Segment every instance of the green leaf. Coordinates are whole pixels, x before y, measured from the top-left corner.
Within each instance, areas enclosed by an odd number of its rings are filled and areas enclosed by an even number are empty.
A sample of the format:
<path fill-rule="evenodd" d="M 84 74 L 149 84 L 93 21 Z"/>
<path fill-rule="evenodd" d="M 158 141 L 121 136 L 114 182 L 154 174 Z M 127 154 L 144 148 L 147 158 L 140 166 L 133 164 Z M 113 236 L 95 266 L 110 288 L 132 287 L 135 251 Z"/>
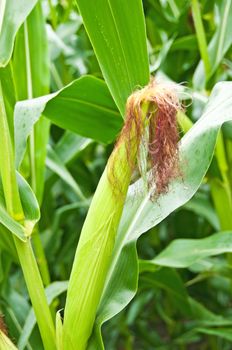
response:
<path fill-rule="evenodd" d="M 8 337 L 0 330 L 0 349 L 9 350 L 17 350 L 17 349 Z"/>
<path fill-rule="evenodd" d="M 56 152 L 61 160 L 65 164 L 67 164 L 74 159 L 77 155 L 79 153 L 87 147 L 92 141 L 92 140 L 82 137 L 69 131 L 66 131 L 59 141 L 54 147 L 55 152 Z"/>
<path fill-rule="evenodd" d="M 17 33 L 12 64 L 13 67 L 14 79 L 16 90 L 16 100 L 22 100 L 31 99 L 43 95 L 48 94 L 50 82 L 50 67 L 46 30 L 45 23 L 45 19 L 43 15 L 41 1 L 39 1 Z M 30 142 L 28 146 L 30 163 L 31 185 L 38 199 L 39 203 L 41 203 L 43 194 L 45 166 L 46 152 L 46 148 L 49 136 L 49 121 L 41 117 L 31 132 Z"/>
<path fill-rule="evenodd" d="M 31 188 L 23 177 L 18 173 L 17 174 L 17 179 L 19 186 L 19 191 L 23 209 L 25 214 L 25 218 L 26 222 L 30 227 L 29 228 L 28 226 L 30 234 L 32 232 L 33 228 L 40 218 L 40 210 L 39 205 L 35 196 Z"/>
<path fill-rule="evenodd" d="M 195 333 L 199 333 L 212 334 L 226 338 L 226 335 L 229 335 L 230 328 L 224 328 L 225 333 L 217 333 L 218 328 L 213 329 L 209 327 L 220 327 L 231 326 L 232 320 L 224 317 L 220 315 L 215 314 L 206 308 L 200 303 L 194 299 L 188 296 L 187 292 L 183 283 L 181 279 L 175 270 L 168 268 L 163 268 L 156 271 L 157 272 L 143 274 L 140 278 L 140 286 L 143 288 L 159 288 L 164 290 L 168 293 L 173 305 L 177 306 L 180 311 L 189 318 L 191 318 L 191 328 L 192 328 L 190 332 Z M 147 271 L 150 271 L 149 267 Z"/>
<path fill-rule="evenodd" d="M 232 320 L 216 314 L 209 310 L 204 306 L 193 298 L 189 297 L 186 289 L 183 282 L 180 277 L 174 269 L 166 268 L 167 267 L 156 270 L 155 272 L 142 274 L 140 277 L 140 288 L 159 288 L 165 290 L 169 295 L 171 297 L 172 303 L 175 306 L 186 316 L 191 319 L 191 331 L 196 333 L 200 332 L 199 327 L 204 327 L 207 331 L 207 329 L 211 330 L 210 326 L 211 327 L 220 327 L 231 326 Z"/>
<path fill-rule="evenodd" d="M 85 198 L 82 192 L 77 183 L 62 161 L 59 157 L 57 153 L 54 151 L 50 145 L 48 145 L 48 149 L 46 163 L 47 167 L 55 173 L 64 181 L 70 186 L 77 195 L 79 197 L 83 200 L 85 200 Z"/>
<path fill-rule="evenodd" d="M 148 57 L 146 43 L 145 25 L 141 0 L 129 0 L 125 1 L 119 0 L 100 0 L 87 2 L 86 0 L 77 0 L 78 7 L 83 18 L 84 25 L 89 36 L 106 82 L 117 105 L 123 117 L 124 116 L 126 101 L 128 97 L 135 89 L 148 83 L 149 79 L 149 74 Z"/>
<path fill-rule="evenodd" d="M 224 56 L 230 47 L 232 43 L 232 38 L 231 34 L 232 30 L 232 23 L 231 19 L 232 15 L 232 0 L 224 0 L 220 2 L 220 19 L 218 27 L 208 47 L 208 52 L 210 60 L 211 65 L 211 69 L 210 73 L 209 78 L 213 75 L 221 62 Z M 199 65 L 198 65 L 193 77 L 193 81 L 195 88 L 200 89 L 204 88 L 205 76 L 204 66 L 202 61 L 200 61 Z"/>
<path fill-rule="evenodd" d="M 197 51 L 198 49 L 197 39 L 195 34 L 191 34 L 193 35 L 188 35 L 177 38 L 174 42 L 170 50 L 172 52 L 178 50 L 187 50 L 192 51 L 190 50 Z"/>
<path fill-rule="evenodd" d="M 34 312 L 32 308 L 31 308 L 26 319 L 21 335 L 18 341 L 18 346 L 19 350 L 23 350 L 26 346 L 34 327 L 36 323 L 36 320 Z M 58 296 L 66 291 L 68 286 L 68 282 L 67 281 L 64 281 L 60 282 L 54 282 L 48 286 L 45 290 L 46 295 L 49 306 L 50 305 L 54 299 L 58 297 Z"/>
<path fill-rule="evenodd" d="M 49 119 L 55 124 L 63 128 L 104 143 L 111 142 L 119 131 L 122 124 L 122 120 L 104 82 L 91 76 L 86 76 L 76 80 L 64 88 L 55 93 L 31 100 L 19 102 L 16 105 L 14 119 L 15 117 L 15 134 L 16 156 L 16 164 L 19 166 L 25 151 L 26 145 L 26 141 L 31 131 L 33 126 L 38 120 L 42 114 Z"/>
<path fill-rule="evenodd" d="M 179 147 L 180 165 L 182 176 L 171 181 L 168 192 L 159 196 L 154 203 L 150 199 L 150 193 L 144 195 L 143 182 L 144 181 L 140 180 L 130 187 L 126 204 L 124 210 L 119 229 L 110 270 L 107 280 L 96 320 L 95 329 L 90 345 L 99 349 L 103 349 L 100 329 L 102 324 L 119 312 L 126 306 L 136 293 L 137 287 L 138 265 L 136 250 L 136 242 L 140 235 L 159 223 L 172 212 L 190 200 L 199 187 L 206 173 L 212 159 L 218 133 L 223 123 L 232 119 L 232 83 L 228 82 L 223 82 L 216 85 L 205 110 L 202 116 L 198 121 L 182 139 Z"/>
<path fill-rule="evenodd" d="M 14 143 L 14 125 L 13 118 L 14 110 L 14 106 L 16 102 L 15 95 L 15 89 L 13 80 L 13 76 L 12 72 L 11 65 L 8 65 L 4 68 L 0 68 L 0 82 L 1 82 L 3 98 L 5 107 L 6 115 L 9 127 L 9 130 L 11 138 L 11 142 Z"/>
<path fill-rule="evenodd" d="M 3 0 L 1 3 L 0 26 L 0 67 L 6 66 L 10 59 L 12 54 L 15 36 L 19 28 L 33 8 L 38 0 L 22 0 L 18 1 L 10 0 Z"/>
<path fill-rule="evenodd" d="M 197 328 L 196 330 L 201 333 L 203 333 L 209 335 L 213 335 L 217 337 L 223 338 L 232 342 L 232 328 L 218 328 L 212 329 L 214 328 L 208 329 L 210 328 L 205 328 L 201 327 L 203 328 Z"/>
<path fill-rule="evenodd" d="M 49 90 L 50 78 L 50 67 L 47 37 L 45 23 L 42 10 L 41 2 L 39 1 L 25 21 L 18 32 L 16 37 L 13 57 L 12 62 L 16 90 L 17 100 L 23 100 L 41 96 L 47 94 Z"/>
<path fill-rule="evenodd" d="M 220 220 L 220 230 L 230 230 L 232 227 L 232 218 L 231 214 L 232 210 L 232 205 L 231 198 L 230 185 L 220 180 L 220 178 L 215 177 L 209 180 L 211 190 L 211 194 L 214 202 L 214 206 Z M 222 157 L 217 157 L 217 159 L 222 159 Z"/>
<path fill-rule="evenodd" d="M 197 262 L 207 257 L 216 255 L 228 252 L 232 252 L 232 232 L 221 232 L 210 236 L 206 238 L 198 239 L 181 239 L 175 240 L 163 251 L 150 262 L 153 264 L 164 266 L 183 268 L 184 267 L 188 267 Z"/>
<path fill-rule="evenodd" d="M 22 208 L 19 196 L 15 170 L 14 167 L 15 159 L 14 155 L 13 136 L 13 119 L 11 114 L 7 115 L 7 112 L 9 112 L 9 107 L 7 110 L 7 106 L 12 107 L 6 102 L 10 102 L 6 97 L 6 84 L 2 84 L 2 80 L 0 80 L 0 135 L 2 152 L 0 154 L 0 165 L 1 179 L 4 191 L 6 202 L 7 210 L 11 215 L 14 218 L 18 220 L 23 220 Z M 3 70 L 7 77 L 11 76 L 10 75 L 7 69 L 1 70 L 1 74 Z M 2 79 L 5 75 L 0 74 Z"/>
<path fill-rule="evenodd" d="M 56 338 L 57 350 L 63 350 L 63 337 L 62 332 L 63 326 L 61 316 L 59 310 L 56 314 Z"/>
<path fill-rule="evenodd" d="M 56 145 L 54 145 L 54 150 L 59 159 L 62 164 L 62 169 L 64 165 L 66 167 L 64 168 L 68 170 L 67 165 L 75 159 L 89 144 L 93 142 L 91 139 L 87 139 L 71 132 L 70 131 L 66 131 Z M 48 181 L 55 174 L 51 171 L 47 171 L 46 177 L 46 181 Z M 66 176 L 64 180 L 66 181 Z M 53 230 L 54 232 L 57 230 Z M 62 174 L 64 175 L 63 171 Z M 61 171 L 61 169 L 58 170 Z M 55 222 L 55 220 L 52 221 Z"/>
<path fill-rule="evenodd" d="M 22 279 L 21 275 L 19 275 L 14 283 L 9 285 L 11 286 L 2 296 L 2 309 L 4 313 L 7 325 L 11 331 L 16 330 L 12 332 L 13 339 L 16 339 L 21 334 L 22 328 L 21 326 L 25 321 L 26 316 L 30 309 L 30 306 L 27 299 L 22 294 L 16 286 L 21 286 L 24 282 Z M 32 350 L 31 344 L 28 342 L 28 350 Z"/>
<path fill-rule="evenodd" d="M 197 325 L 205 327 L 227 326 L 232 325 L 232 320 L 216 314 L 209 310 L 204 306 L 193 298 L 189 297 L 188 300 L 191 307 L 191 309 L 192 317 L 196 320 L 197 324 Z"/>
<path fill-rule="evenodd" d="M 180 311 L 186 315 L 191 314 L 190 304 L 189 304 L 187 291 L 185 287 L 183 282 L 177 272 L 173 269 L 163 268 L 158 270 L 154 273 L 148 273 L 140 275 L 140 282 L 143 288 L 146 287 L 150 288 L 150 286 L 161 288 L 165 290 L 172 298 L 172 302 L 177 306 Z"/>
<path fill-rule="evenodd" d="M 12 235 L 7 229 L 5 226 L 1 225 L 0 226 L 0 250 L 4 252 L 5 250 L 10 255 L 12 260 L 16 262 L 18 262 L 18 258 Z"/>
<path fill-rule="evenodd" d="M 2 204 L 2 194 L 0 189 L 0 223 L 4 226 L 11 232 L 17 236 L 17 237 L 23 241 L 26 241 L 26 236 L 24 231 L 24 227 L 17 222 L 13 220 L 9 214 L 7 213 L 6 209 Z"/>
<path fill-rule="evenodd" d="M 190 201 L 185 204 L 184 209 L 190 210 L 191 211 L 200 216 L 204 217 L 211 225 L 216 231 L 220 231 L 220 225 L 219 220 L 216 213 L 214 209 L 207 198 L 206 198 L 202 196 L 198 195 L 193 197 Z"/>
<path fill-rule="evenodd" d="M 17 178 L 19 187 L 19 191 L 22 204 L 25 216 L 25 227 L 11 218 L 6 209 L 5 204 L 4 194 L 3 192 L 2 183 L 0 183 L 0 223 L 7 228 L 10 232 L 14 234 L 23 241 L 27 241 L 27 236 L 31 234 L 33 229 L 35 225 L 38 221 L 40 217 L 40 212 L 38 203 L 34 194 L 30 187 L 23 177 L 18 173 Z"/>

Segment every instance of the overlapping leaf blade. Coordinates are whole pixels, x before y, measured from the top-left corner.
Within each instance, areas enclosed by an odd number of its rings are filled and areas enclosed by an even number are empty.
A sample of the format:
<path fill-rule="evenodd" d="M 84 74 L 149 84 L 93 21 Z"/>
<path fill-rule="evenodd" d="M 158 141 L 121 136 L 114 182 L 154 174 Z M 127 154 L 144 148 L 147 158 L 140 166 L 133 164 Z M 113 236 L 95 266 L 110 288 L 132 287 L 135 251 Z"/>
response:
<path fill-rule="evenodd" d="M 131 186 L 119 229 L 110 272 L 105 287 L 105 291 L 101 301 L 96 322 L 95 330 L 90 343 L 90 349 L 98 348 L 103 350 L 103 345 L 100 331 L 102 323 L 111 318 L 126 306 L 136 293 L 137 287 L 138 265 L 136 249 L 136 242 L 140 235 L 159 223 L 177 208 L 184 204 L 192 197 L 199 187 L 212 159 L 215 145 L 218 133 L 223 123 L 232 120 L 232 84 L 228 82 L 216 84 L 204 113 L 200 119 L 181 140 L 179 149 L 180 155 L 180 164 L 182 176 L 172 181 L 168 192 L 158 197 L 154 203 L 150 199 L 150 194 L 144 194 L 143 182 L 140 180 Z"/>
<path fill-rule="evenodd" d="M 91 41 L 101 68 L 104 78 L 123 117 L 124 115 L 126 101 L 131 92 L 140 86 L 147 85 L 149 78 L 148 58 L 146 44 L 145 26 L 143 13 L 142 2 L 141 0 L 126 1 L 122 0 L 99 0 L 87 2 L 86 0 L 77 0 L 78 7 L 83 18 L 84 24 Z"/>
<path fill-rule="evenodd" d="M 6 0 L 1 2 L 0 27 L 0 67 L 6 66 L 9 61 L 12 54 L 14 44 L 14 40 L 17 32 L 20 27 L 37 2 L 39 0 L 24 0 L 18 1 L 10 0 Z"/>
<path fill-rule="evenodd" d="M 232 252 L 232 232 L 228 231 L 229 232 L 221 232 L 210 236 L 206 238 L 198 239 L 183 239 L 175 240 L 164 250 L 156 257 L 149 263 L 158 265 L 165 266 L 180 268 L 188 267 L 204 258 L 220 254 Z"/>
<path fill-rule="evenodd" d="M 24 100 L 33 98 L 48 94 L 49 92 L 50 78 L 48 45 L 46 32 L 45 21 L 43 14 L 41 1 L 39 1 L 29 15 L 21 27 L 16 36 L 14 52 L 12 62 L 16 95 L 16 100 Z M 49 135 L 49 121 L 44 118 L 40 118 L 34 127 L 31 135 L 29 151 L 30 163 L 30 169 L 27 170 L 31 175 L 31 185 L 40 204 L 43 196 L 46 151 Z"/>
<path fill-rule="evenodd" d="M 22 160 L 26 147 L 26 141 L 34 125 L 39 119 L 42 114 L 49 119 L 55 124 L 63 128 L 104 143 L 111 142 L 116 136 L 122 124 L 122 120 L 106 86 L 104 82 L 91 76 L 86 76 L 72 82 L 71 84 L 55 93 L 34 99 L 18 102 L 15 109 L 15 133 L 16 155 L 16 163 L 18 167 Z"/>
<path fill-rule="evenodd" d="M 68 184 L 76 194 L 79 198 L 85 199 L 77 183 L 60 158 L 50 145 L 48 145 L 48 150 L 46 162 L 47 167 L 60 177 L 60 178 Z"/>
<path fill-rule="evenodd" d="M 164 267 L 165 268 L 158 269 L 154 272 L 148 272 L 140 277 L 140 284 L 143 288 L 162 289 L 168 294 L 172 301 L 172 303 L 182 314 L 187 315 L 187 317 L 191 316 L 192 323 L 186 335 L 190 334 L 202 333 L 214 335 L 222 338 L 231 339 L 231 329 L 232 321 L 231 319 L 216 314 L 206 308 L 200 303 L 194 299 L 188 296 L 187 291 L 183 282 L 177 272 L 173 269 Z M 227 327 L 229 328 L 218 328 L 221 327 Z M 184 333 L 179 339 L 184 336 Z"/>

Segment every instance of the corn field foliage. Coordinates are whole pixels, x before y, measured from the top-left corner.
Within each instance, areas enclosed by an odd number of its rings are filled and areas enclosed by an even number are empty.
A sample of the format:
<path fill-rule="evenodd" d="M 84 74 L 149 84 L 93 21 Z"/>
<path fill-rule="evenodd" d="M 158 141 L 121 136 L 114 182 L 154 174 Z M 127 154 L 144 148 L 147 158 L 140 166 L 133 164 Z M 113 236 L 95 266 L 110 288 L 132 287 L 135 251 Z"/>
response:
<path fill-rule="evenodd" d="M 0 0 L 0 350 L 228 350 L 232 349 L 232 44 L 232 0 L 94 0 Z"/>

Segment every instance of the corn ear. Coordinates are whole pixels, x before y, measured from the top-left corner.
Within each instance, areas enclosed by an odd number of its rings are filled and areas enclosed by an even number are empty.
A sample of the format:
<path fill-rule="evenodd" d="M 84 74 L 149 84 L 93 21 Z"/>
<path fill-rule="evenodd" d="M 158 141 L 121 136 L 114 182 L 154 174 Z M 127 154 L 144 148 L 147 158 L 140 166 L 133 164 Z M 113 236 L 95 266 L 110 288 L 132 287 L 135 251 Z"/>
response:
<path fill-rule="evenodd" d="M 5 333 L 0 330 L 0 349 L 9 350 L 17 350 L 17 348 L 15 346 L 7 336 Z"/>
<path fill-rule="evenodd" d="M 64 350 L 85 350 L 91 334 L 98 306 L 100 301 L 110 264 L 117 231 L 133 169 L 138 159 L 138 168 L 148 190 L 148 186 L 154 190 L 152 194 L 154 199 L 156 192 L 158 195 L 167 190 L 170 179 L 178 174 L 177 162 L 178 158 L 178 151 L 177 147 L 178 137 L 176 114 L 179 107 L 179 102 L 175 93 L 165 84 L 160 84 L 152 79 L 149 85 L 133 93 L 128 99 L 126 109 L 126 120 L 120 136 L 99 183 L 84 224 L 77 249 L 72 270 L 68 289 L 63 330 Z M 151 167 L 150 176 L 147 180 L 148 160 Z"/>
<path fill-rule="evenodd" d="M 90 337 L 96 314 L 97 308 L 99 304 L 110 263 L 114 246 L 116 235 L 132 173 L 133 165 L 135 164 L 139 143 L 136 133 L 136 126 L 133 121 L 129 133 L 129 138 L 127 131 L 123 130 L 112 154 L 108 161 L 106 168 L 102 176 L 96 191 L 86 218 L 81 234 L 71 274 L 68 290 L 65 310 L 63 332 L 64 350 L 86 349 L 88 338 Z M 142 107 L 143 111 L 142 115 L 145 117 L 148 105 L 146 104 Z"/>

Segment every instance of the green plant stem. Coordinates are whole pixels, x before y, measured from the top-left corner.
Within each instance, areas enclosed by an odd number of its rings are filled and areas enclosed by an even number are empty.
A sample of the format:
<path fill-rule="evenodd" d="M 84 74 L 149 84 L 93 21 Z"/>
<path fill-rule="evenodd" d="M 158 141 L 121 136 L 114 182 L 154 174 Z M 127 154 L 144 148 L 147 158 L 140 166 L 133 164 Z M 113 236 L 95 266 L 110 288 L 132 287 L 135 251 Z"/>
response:
<path fill-rule="evenodd" d="M 57 19 L 56 10 L 53 5 L 52 2 L 52 0 L 48 0 L 49 8 L 50 8 L 51 20 L 52 26 L 55 30 L 56 29 L 57 23 Z"/>
<path fill-rule="evenodd" d="M 36 227 L 33 234 L 32 239 L 36 257 L 41 275 L 45 286 L 47 286 L 50 282 L 50 276 L 47 263 L 46 258 L 37 227 Z M 31 132 L 29 139 L 30 161 L 30 172 L 31 170 L 30 184 L 39 202 L 41 201 L 39 194 L 37 174 L 36 167 L 36 161 L 35 142 L 36 132 L 34 127 Z M 27 95 L 28 99 L 33 99 L 33 92 L 31 68 L 30 52 L 29 43 L 28 31 L 27 20 L 24 24 L 25 42 L 26 61 L 27 83 Z"/>
<path fill-rule="evenodd" d="M 45 294 L 43 284 L 36 261 L 31 245 L 30 240 L 26 242 L 21 242 L 18 238 L 14 236 L 14 240 L 18 254 L 19 259 L 23 272 L 29 294 L 36 317 L 38 325 L 44 346 L 45 350 L 51 350 L 56 349 L 55 340 L 55 330 L 53 322 Z"/>
<path fill-rule="evenodd" d="M 230 183 L 230 187 L 232 191 L 232 143 L 231 139 L 226 139 L 226 150 L 228 165 L 228 174 Z"/>
<path fill-rule="evenodd" d="M 33 247 L 35 252 L 36 259 L 41 275 L 44 285 L 47 286 L 49 285 L 51 281 L 50 278 L 47 261 L 42 244 L 40 236 L 38 229 L 38 226 L 36 226 L 33 231 L 32 242 Z"/>
<path fill-rule="evenodd" d="M 2 182 L 4 187 L 4 191 L 5 197 L 12 200 L 6 201 L 7 210 L 12 216 L 12 217 L 18 221 L 24 220 L 24 214 L 22 213 L 22 209 L 21 202 L 19 198 L 18 186 L 17 185 L 15 168 L 14 167 L 14 159 L 12 143 L 8 125 L 8 121 L 5 106 L 3 94 L 1 80 L 0 83 L 0 138 L 1 142 L 0 163 L 1 174 Z"/>
<path fill-rule="evenodd" d="M 2 84 L 0 80 L 0 138 L 1 142 L 0 163 L 0 167 L 1 179 L 4 191 L 6 206 L 8 212 L 16 221 L 20 222 L 24 222 L 24 215 L 19 194 L 18 186 L 16 178 L 16 172 L 14 166 L 14 152 L 10 132 L 8 118 L 5 106 L 5 104 Z"/>
<path fill-rule="evenodd" d="M 222 180 L 217 178 L 211 180 L 211 190 L 212 196 L 217 213 L 219 218 L 220 224 L 222 230 L 232 230 L 232 199 L 231 184 L 230 179 L 228 175 L 229 167 L 227 159 L 222 131 L 220 131 L 218 137 L 215 153 L 220 171 Z M 230 267 L 232 267 L 232 254 L 228 252 L 227 256 L 227 260 Z"/>
<path fill-rule="evenodd" d="M 218 138 L 215 151 L 215 155 L 217 159 L 218 166 L 220 171 L 221 179 L 215 178 L 210 179 L 211 190 L 212 196 L 217 213 L 219 218 L 220 224 L 222 230 L 232 230 L 232 218 L 231 214 L 232 210 L 232 197 L 229 178 L 228 175 L 228 167 L 225 150 L 223 137 L 222 132 L 219 132 Z"/>
<path fill-rule="evenodd" d="M 197 36 L 198 43 L 200 51 L 201 57 L 202 58 L 205 70 L 206 80 L 209 78 L 211 70 L 211 66 L 209 57 L 208 53 L 206 37 L 202 20 L 201 16 L 200 7 L 198 0 L 192 0 L 192 11 L 195 28 Z"/>
<path fill-rule="evenodd" d="M 36 226 L 33 231 L 32 238 L 32 243 L 34 250 L 36 258 L 36 259 L 39 269 L 43 282 L 44 285 L 47 286 L 49 285 L 51 281 L 50 276 L 48 265 L 43 246 L 41 240 L 40 235 L 38 230 L 38 226 Z"/>
<path fill-rule="evenodd" d="M 20 241 L 14 234 L 13 237 L 24 276 L 25 280 L 37 320 L 45 350 L 51 350 L 55 349 L 55 331 L 54 326 L 45 294 L 42 281 L 29 239 L 25 242 Z M 1 142 L 0 163 L 2 181 L 3 187 L 7 210 L 13 219 L 21 223 L 24 223 L 24 214 L 21 203 L 16 176 L 14 157 L 14 152 L 6 113 L 2 88 L 0 82 L 0 138 Z"/>

